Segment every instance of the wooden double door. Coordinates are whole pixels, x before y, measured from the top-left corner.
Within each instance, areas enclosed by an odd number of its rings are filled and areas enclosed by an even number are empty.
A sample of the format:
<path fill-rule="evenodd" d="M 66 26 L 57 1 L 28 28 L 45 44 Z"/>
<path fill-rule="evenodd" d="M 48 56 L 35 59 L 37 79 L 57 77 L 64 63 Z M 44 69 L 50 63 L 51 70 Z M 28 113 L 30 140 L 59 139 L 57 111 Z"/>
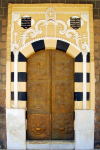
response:
<path fill-rule="evenodd" d="M 72 140 L 74 135 L 74 62 L 73 58 L 61 51 L 55 50 L 42 50 L 34 54 L 28 58 L 27 63 L 27 99 L 28 97 L 27 104 L 27 135 L 29 140 L 51 140 L 49 139 L 56 140 Z"/>

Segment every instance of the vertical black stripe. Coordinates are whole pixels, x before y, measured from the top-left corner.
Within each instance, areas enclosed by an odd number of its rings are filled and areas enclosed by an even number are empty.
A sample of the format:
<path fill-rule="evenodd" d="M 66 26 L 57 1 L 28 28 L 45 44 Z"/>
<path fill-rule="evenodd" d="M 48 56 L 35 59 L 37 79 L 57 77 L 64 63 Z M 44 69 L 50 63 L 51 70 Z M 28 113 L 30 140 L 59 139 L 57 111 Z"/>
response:
<path fill-rule="evenodd" d="M 74 92 L 74 101 L 83 101 L 83 92 Z M 89 101 L 90 97 L 90 92 L 86 92 L 86 100 Z"/>
<path fill-rule="evenodd" d="M 11 72 L 11 82 L 14 82 L 14 72 Z"/>
<path fill-rule="evenodd" d="M 90 99 L 90 92 L 87 92 L 87 101 L 91 100 Z"/>
<path fill-rule="evenodd" d="M 60 40 L 57 40 L 57 44 L 56 49 L 58 50 L 62 50 L 60 51 L 66 52 L 70 44 Z"/>
<path fill-rule="evenodd" d="M 11 92 L 11 100 L 14 100 L 14 92 Z"/>
<path fill-rule="evenodd" d="M 90 82 L 90 73 L 87 73 L 87 82 Z"/>
<path fill-rule="evenodd" d="M 79 53 L 75 58 L 75 62 L 83 62 L 83 58 L 82 53 Z M 90 62 L 90 52 L 88 52 L 87 55 L 87 62 Z"/>
<path fill-rule="evenodd" d="M 76 73 L 78 72 L 74 73 L 74 81 L 77 82 L 83 82 L 83 73 Z M 87 75 L 86 74 L 87 78 L 87 82 L 90 82 L 90 73 L 86 73 Z"/>
<path fill-rule="evenodd" d="M 26 112 L 26 120 L 27 118 L 27 110 Z"/>
<path fill-rule="evenodd" d="M 83 82 L 83 73 L 74 73 L 74 81 L 77 82 Z"/>
<path fill-rule="evenodd" d="M 82 53 L 79 53 L 75 58 L 75 62 L 83 62 L 83 58 Z"/>
<path fill-rule="evenodd" d="M 90 62 L 90 52 L 88 52 L 87 55 L 87 62 Z"/>
<path fill-rule="evenodd" d="M 27 100 L 27 92 L 18 92 L 18 100 L 25 101 Z"/>
<path fill-rule="evenodd" d="M 27 100 L 27 92 L 18 92 L 18 100 L 25 101 Z M 11 92 L 11 100 L 14 100 L 14 92 Z"/>
<path fill-rule="evenodd" d="M 41 41 L 38 41 L 31 43 L 33 48 L 35 52 L 45 49 L 45 47 L 44 40 L 39 40 Z"/>
<path fill-rule="evenodd" d="M 27 73 L 25 72 L 18 72 L 18 82 L 27 82 Z M 14 82 L 14 72 L 11 72 L 11 82 Z"/>
<path fill-rule="evenodd" d="M 12 51 L 11 54 L 11 62 L 14 62 L 14 55 Z"/>
<path fill-rule="evenodd" d="M 75 139 L 75 129 L 74 131 L 74 141 Z"/>
<path fill-rule="evenodd" d="M 26 62 L 26 58 L 20 51 L 18 57 L 18 62 Z"/>
<path fill-rule="evenodd" d="M 18 72 L 18 82 L 27 82 L 27 73 L 25 72 Z"/>
<path fill-rule="evenodd" d="M 19 52 L 18 57 L 18 62 L 26 62 L 27 59 L 26 58 L 21 52 Z M 11 54 L 11 62 L 14 62 L 14 55 L 12 51 Z"/>
<path fill-rule="evenodd" d="M 75 119 L 75 110 L 74 112 L 74 121 Z"/>
<path fill-rule="evenodd" d="M 74 92 L 74 101 L 82 101 L 83 99 L 83 92 Z"/>

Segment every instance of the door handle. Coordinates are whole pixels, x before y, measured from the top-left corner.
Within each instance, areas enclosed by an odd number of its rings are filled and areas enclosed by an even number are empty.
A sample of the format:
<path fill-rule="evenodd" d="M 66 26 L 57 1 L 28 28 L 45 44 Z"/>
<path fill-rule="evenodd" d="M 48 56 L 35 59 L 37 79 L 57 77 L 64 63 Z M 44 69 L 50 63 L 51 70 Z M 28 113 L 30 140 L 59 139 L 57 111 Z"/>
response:
<path fill-rule="evenodd" d="M 36 131 L 41 131 L 41 128 L 36 128 Z"/>
<path fill-rule="evenodd" d="M 60 128 L 61 131 L 64 131 L 66 129 L 64 128 Z"/>

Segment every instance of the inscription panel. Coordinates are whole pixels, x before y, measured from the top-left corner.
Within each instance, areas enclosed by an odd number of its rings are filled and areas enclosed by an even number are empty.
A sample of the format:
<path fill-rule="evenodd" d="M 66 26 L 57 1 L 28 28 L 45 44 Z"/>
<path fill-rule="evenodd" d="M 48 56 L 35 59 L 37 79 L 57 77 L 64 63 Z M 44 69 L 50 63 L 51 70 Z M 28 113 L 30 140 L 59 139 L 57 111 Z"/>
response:
<path fill-rule="evenodd" d="M 81 19 L 79 17 L 75 18 L 76 17 L 70 17 L 70 26 L 74 29 L 76 30 L 80 28 L 81 26 Z"/>
<path fill-rule="evenodd" d="M 21 20 L 21 27 L 24 27 L 22 28 L 27 29 L 31 27 L 31 17 L 22 17 Z"/>

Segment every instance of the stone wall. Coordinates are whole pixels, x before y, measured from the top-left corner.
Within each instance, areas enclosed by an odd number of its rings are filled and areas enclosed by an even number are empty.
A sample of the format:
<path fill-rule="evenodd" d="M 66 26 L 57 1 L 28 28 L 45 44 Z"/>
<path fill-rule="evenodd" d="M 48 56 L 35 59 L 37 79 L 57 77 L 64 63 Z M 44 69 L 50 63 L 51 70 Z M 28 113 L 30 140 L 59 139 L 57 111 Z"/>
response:
<path fill-rule="evenodd" d="M 7 32 L 6 34 L 7 30 L 7 19 L 3 19 L 1 20 L 0 21 L 0 148 L 5 148 L 6 146 L 6 113 L 5 115 L 6 109 L 5 110 L 6 105 L 5 107 L 6 90 L 6 42 Z"/>
<path fill-rule="evenodd" d="M 95 54 L 94 52 L 95 56 L 95 76 L 96 80 L 95 85 L 96 90 L 95 91 L 96 96 L 95 101 L 95 146 L 96 148 L 100 148 L 100 20 L 94 20 L 94 39 L 95 45 L 94 43 Z"/>
<path fill-rule="evenodd" d="M 7 7 L 8 3 L 51 3 L 76 3 L 89 4 L 89 3 L 93 4 L 93 10 L 94 26 L 94 30 L 95 54 L 95 66 L 96 84 L 96 94 L 95 119 L 95 148 L 100 148 L 100 50 L 99 52 L 100 46 L 100 8 L 100 0 L 0 0 L 0 148 L 6 148 L 6 118 L 5 114 L 6 110 L 5 111 L 6 104 L 5 106 L 6 90 L 6 46 L 7 28 Z"/>

